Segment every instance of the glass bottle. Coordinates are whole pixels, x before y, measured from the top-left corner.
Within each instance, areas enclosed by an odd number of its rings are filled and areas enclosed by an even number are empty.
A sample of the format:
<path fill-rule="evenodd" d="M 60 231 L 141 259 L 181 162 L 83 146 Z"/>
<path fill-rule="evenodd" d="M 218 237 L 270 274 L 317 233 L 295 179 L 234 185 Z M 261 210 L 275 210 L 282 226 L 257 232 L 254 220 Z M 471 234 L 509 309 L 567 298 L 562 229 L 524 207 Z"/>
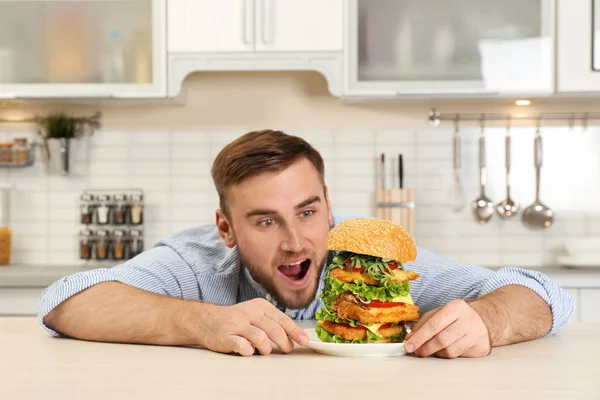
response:
<path fill-rule="evenodd" d="M 108 234 L 107 230 L 99 230 L 96 232 L 95 255 L 96 260 L 108 260 L 109 245 L 109 241 Z"/>
<path fill-rule="evenodd" d="M 127 213 L 126 196 L 123 194 L 116 194 L 114 197 L 114 201 L 115 203 L 112 212 L 113 222 L 115 225 L 119 225 L 126 224 L 127 217 Z"/>
<path fill-rule="evenodd" d="M 10 198 L 10 188 L 6 187 L 2 187 L 0 190 L 0 265 L 9 265 L 11 260 L 12 238 L 12 232 L 9 226 Z"/>
<path fill-rule="evenodd" d="M 110 197 L 107 195 L 101 195 L 97 197 L 100 204 L 96 207 L 96 218 L 97 224 L 102 225 L 109 224 L 111 211 L 110 201 Z"/>
<path fill-rule="evenodd" d="M 132 229 L 129 233 L 130 239 L 128 259 L 133 258 L 143 252 L 144 245 L 141 230 L 136 229 Z"/>
<path fill-rule="evenodd" d="M 135 194 L 131 196 L 131 201 L 132 203 L 130 209 L 130 223 L 133 225 L 139 225 L 143 224 L 143 215 L 144 211 L 143 200 L 143 195 L 139 194 Z"/>
<path fill-rule="evenodd" d="M 93 220 L 93 208 L 92 203 L 95 197 L 91 194 L 83 193 L 80 198 L 81 203 L 80 208 L 80 219 L 81 223 L 87 225 L 92 224 Z"/>
<path fill-rule="evenodd" d="M 82 229 L 80 232 L 80 259 L 85 260 L 90 260 L 92 257 L 92 247 L 93 243 L 92 238 L 92 232 L 87 229 Z"/>
<path fill-rule="evenodd" d="M 121 260 L 125 259 L 125 244 L 124 231 L 119 229 L 113 231 L 113 244 L 112 242 L 113 258 L 115 260 Z"/>

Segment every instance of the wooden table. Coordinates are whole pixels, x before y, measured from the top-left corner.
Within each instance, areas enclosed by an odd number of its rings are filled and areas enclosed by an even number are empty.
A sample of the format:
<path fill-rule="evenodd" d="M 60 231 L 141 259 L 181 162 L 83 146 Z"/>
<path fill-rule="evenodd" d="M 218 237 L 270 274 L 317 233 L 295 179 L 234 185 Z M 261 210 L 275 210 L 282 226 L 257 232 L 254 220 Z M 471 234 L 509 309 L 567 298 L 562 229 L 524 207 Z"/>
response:
<path fill-rule="evenodd" d="M 34 318 L 0 318 L 0 400 L 49 399 L 284 399 L 328 400 L 333 399 L 467 399 L 596 399 L 600 399 L 600 324 L 588 323 L 571 324 L 554 337 L 495 349 L 490 356 L 479 359 L 461 359 L 449 360 L 433 358 L 422 359 L 411 356 L 373 359 L 346 358 L 320 355 L 300 346 L 289 355 L 277 353 L 267 356 L 244 357 L 214 353 L 200 348 L 168 347 L 98 343 L 52 338 L 45 333 Z"/>

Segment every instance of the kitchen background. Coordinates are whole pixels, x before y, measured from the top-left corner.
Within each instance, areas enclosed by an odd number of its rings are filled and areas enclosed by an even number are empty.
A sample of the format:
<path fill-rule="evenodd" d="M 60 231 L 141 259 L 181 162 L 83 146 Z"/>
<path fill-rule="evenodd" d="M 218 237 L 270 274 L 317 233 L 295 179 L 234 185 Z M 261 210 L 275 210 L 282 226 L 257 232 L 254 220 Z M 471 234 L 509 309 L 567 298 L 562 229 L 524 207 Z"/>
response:
<path fill-rule="evenodd" d="M 196 224 L 212 223 L 218 202 L 210 174 L 211 161 L 227 143 L 249 130 L 271 128 L 302 136 L 317 147 L 326 161 L 326 178 L 335 212 L 375 215 L 374 191 L 377 187 L 378 160 L 381 153 L 387 154 L 387 186 L 398 185 L 397 166 L 398 153 L 403 155 L 406 188 L 416 188 L 416 240 L 419 245 L 459 261 L 487 266 L 554 266 L 570 240 L 600 236 L 600 142 L 599 129 L 591 123 L 585 131 L 580 120 L 571 128 L 566 120 L 552 126 L 541 125 L 545 149 L 540 198 L 556 212 L 556 221 L 548 230 L 532 231 L 523 226 L 519 217 L 504 222 L 495 215 L 490 223 L 481 226 L 473 220 L 469 204 L 477 197 L 479 188 L 477 141 L 480 130 L 477 122 L 459 125 L 463 139 L 462 180 L 465 187 L 465 208 L 460 212 L 453 212 L 452 145 L 453 123 L 444 121 L 438 128 L 428 125 L 427 114 L 434 105 L 443 112 L 542 112 L 589 110 L 590 102 L 569 100 L 539 101 L 530 106 L 518 108 L 508 100 L 465 101 L 461 100 L 420 100 L 385 102 L 342 102 L 329 94 L 324 78 L 316 72 L 214 72 L 191 75 L 185 82 L 182 96 L 186 104 L 158 100 L 142 105 L 125 101 L 114 103 L 26 103 L 0 109 L 0 117 L 21 117 L 61 110 L 76 116 L 102 111 L 102 128 L 89 138 L 75 142 L 70 176 L 47 176 L 39 152 L 33 167 L 0 170 L 0 184 L 13 184 L 10 218 L 13 240 L 12 264 L 65 265 L 85 264 L 79 259 L 79 198 L 84 189 L 143 189 L 145 197 L 144 234 L 147 249 L 160 238 Z M 535 125 L 512 124 L 512 196 L 523 208 L 534 201 L 533 137 Z M 490 123 L 487 127 L 488 196 L 497 204 L 505 197 L 504 140 L 506 126 Z M 0 143 L 18 137 L 36 138 L 33 126 L 25 124 L 0 125 Z"/>

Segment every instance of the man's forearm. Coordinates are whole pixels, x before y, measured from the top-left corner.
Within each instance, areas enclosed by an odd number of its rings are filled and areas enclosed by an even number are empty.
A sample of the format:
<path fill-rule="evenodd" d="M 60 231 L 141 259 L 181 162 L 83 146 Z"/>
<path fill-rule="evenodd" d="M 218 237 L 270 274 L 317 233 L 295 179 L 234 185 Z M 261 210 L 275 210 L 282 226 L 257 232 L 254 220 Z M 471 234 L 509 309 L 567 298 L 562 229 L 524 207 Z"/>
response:
<path fill-rule="evenodd" d="M 477 299 L 470 301 L 469 305 L 476 310 L 489 330 L 492 346 L 501 346 L 536 339 L 546 334 L 552 328 L 552 313 L 548 304 L 535 292 L 523 286 L 512 285 L 499 288 L 488 294 Z"/>
<path fill-rule="evenodd" d="M 84 340 L 110 342 L 167 345 L 201 345 L 198 339 L 201 334 L 198 330 L 203 314 L 209 313 L 212 305 L 199 302 L 189 301 L 152 293 L 130 286 L 116 282 L 106 282 L 91 287 L 64 301 L 44 317 L 45 324 L 63 335 Z"/>

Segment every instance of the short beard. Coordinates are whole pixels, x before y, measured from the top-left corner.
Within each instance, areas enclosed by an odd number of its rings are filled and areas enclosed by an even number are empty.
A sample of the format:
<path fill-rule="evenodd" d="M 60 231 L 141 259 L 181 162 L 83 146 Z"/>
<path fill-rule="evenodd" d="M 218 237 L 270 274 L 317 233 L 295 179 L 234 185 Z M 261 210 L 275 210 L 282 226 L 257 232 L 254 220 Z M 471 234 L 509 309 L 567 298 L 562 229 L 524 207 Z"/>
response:
<path fill-rule="evenodd" d="M 316 272 L 315 277 L 301 293 L 305 295 L 305 291 L 310 290 L 311 292 L 309 297 L 304 302 L 296 302 L 293 300 L 286 301 L 278 290 L 273 281 L 271 280 L 263 273 L 261 268 L 251 264 L 244 256 L 242 252 L 238 247 L 239 254 L 241 262 L 248 270 L 253 279 L 258 283 L 271 295 L 278 305 L 282 306 L 288 309 L 303 309 L 309 306 L 314 301 L 318 287 L 318 283 L 327 257 L 327 253 L 316 265 L 311 265 L 311 269 L 315 269 Z M 315 260 L 310 259 L 314 264 Z"/>

